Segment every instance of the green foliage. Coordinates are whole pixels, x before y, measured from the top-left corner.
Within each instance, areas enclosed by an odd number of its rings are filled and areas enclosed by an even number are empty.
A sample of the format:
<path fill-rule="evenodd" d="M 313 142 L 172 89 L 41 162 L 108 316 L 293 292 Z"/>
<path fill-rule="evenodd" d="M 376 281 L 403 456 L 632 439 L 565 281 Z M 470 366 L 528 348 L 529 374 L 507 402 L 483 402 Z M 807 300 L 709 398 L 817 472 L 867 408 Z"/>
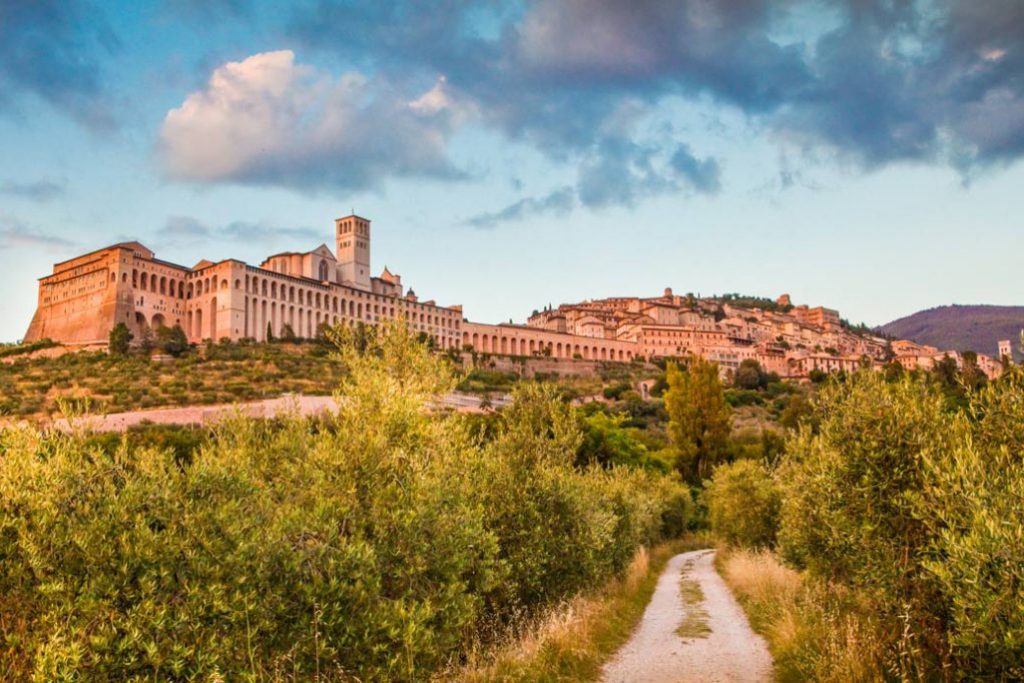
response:
<path fill-rule="evenodd" d="M 485 442 L 459 414 L 433 415 L 426 407 L 455 383 L 450 366 L 398 327 L 389 327 L 362 349 L 344 332 L 335 332 L 337 364 L 345 368 L 336 412 L 319 422 L 289 417 L 273 423 L 237 418 L 221 424 L 184 458 L 172 444 L 110 443 L 25 428 L 0 432 L 0 642 L 0 678 L 7 680 L 218 680 L 425 680 L 499 626 L 536 613 L 625 569 L 638 548 L 684 528 L 689 517 L 682 487 L 668 478 L 629 468 L 577 470 L 572 464 L 581 441 L 577 414 L 550 386 L 523 384 Z"/>
<path fill-rule="evenodd" d="M 298 338 L 294 330 L 290 324 L 285 323 L 281 328 L 279 340 L 285 343 L 295 343 Z"/>
<path fill-rule="evenodd" d="M 124 356 L 90 352 L 67 353 L 55 358 L 17 359 L 13 362 L 0 364 L 0 411 L 21 417 L 59 413 L 59 400 L 90 399 L 93 411 L 116 412 L 153 407 L 255 400 L 290 392 L 311 395 L 329 394 L 337 386 L 344 368 L 326 356 L 324 347 L 317 345 L 301 346 L 258 344 L 209 345 L 202 353 L 188 353 L 158 364 L 137 353 Z"/>
<path fill-rule="evenodd" d="M 112 328 L 109 337 L 109 342 L 108 349 L 110 354 L 115 355 L 123 356 L 127 355 L 130 349 L 130 344 L 134 337 L 125 323 L 120 322 Z"/>
<path fill-rule="evenodd" d="M 156 348 L 165 353 L 174 357 L 182 356 L 189 348 L 189 343 L 186 335 L 181 326 L 176 324 L 172 327 L 161 326 L 157 329 L 155 342 Z"/>
<path fill-rule="evenodd" d="M 781 499 L 780 492 L 762 462 L 747 459 L 717 466 L 710 480 L 705 483 L 702 499 L 708 510 L 708 521 L 715 534 L 735 546 L 752 548 L 773 546 L 776 536 Z"/>
<path fill-rule="evenodd" d="M 929 483 L 915 500 L 918 515 L 924 522 L 932 539 L 932 551 L 924 564 L 944 598 L 943 604 L 949 647 L 959 670 L 993 678 L 1019 679 L 1024 672 L 1024 518 L 1020 512 L 1024 497 L 1024 376 L 1017 365 L 993 385 L 973 396 L 965 419 L 958 419 L 954 431 L 956 441 L 951 450 L 928 449 L 924 454 Z"/>
<path fill-rule="evenodd" d="M 669 419 L 668 433 L 678 453 L 678 468 L 685 481 L 695 484 L 710 475 L 712 467 L 726 456 L 728 451 L 728 438 L 731 426 L 731 411 L 724 398 L 717 365 L 700 358 L 694 358 L 685 372 L 673 363 L 667 367 L 668 390 L 665 395 L 665 406 Z"/>
<path fill-rule="evenodd" d="M 736 408 L 739 407 L 753 405 L 762 405 L 766 402 L 763 396 L 759 391 L 748 389 L 729 389 L 724 391 L 724 397 L 729 406 Z"/>
<path fill-rule="evenodd" d="M 600 411 L 581 419 L 583 437 L 576 456 L 576 465 L 581 468 L 594 463 L 603 467 L 617 466 L 650 467 L 657 469 L 663 468 L 663 463 L 651 459 L 644 444 L 637 440 L 623 425 L 624 417 L 620 415 L 613 415 Z"/>
<path fill-rule="evenodd" d="M 936 679 L 944 671 L 959 679 L 1017 679 L 1024 670 L 1024 522 L 1019 511 L 1024 494 L 1024 376 L 1014 367 L 1007 375 L 978 392 L 964 393 L 965 410 L 951 409 L 942 382 L 910 377 L 888 382 L 882 373 L 859 372 L 842 384 L 832 383 L 823 389 L 815 410 L 816 432 L 804 427 L 791 441 L 778 473 L 784 494 L 779 539 L 784 556 L 813 575 L 850 587 L 869 601 L 888 653 L 888 667 L 901 678 Z"/>
<path fill-rule="evenodd" d="M 508 393 L 519 379 L 517 373 L 475 368 L 467 373 L 457 385 L 457 389 L 464 392 L 483 393 L 495 392 Z"/>
<path fill-rule="evenodd" d="M 759 309 L 766 311 L 773 312 L 779 311 L 783 312 L 787 312 L 792 309 L 792 305 L 784 306 L 779 306 L 777 301 L 769 298 L 750 295 L 745 295 L 738 293 L 721 294 L 717 299 L 738 308 Z"/>
<path fill-rule="evenodd" d="M 739 389 L 753 390 L 767 386 L 767 377 L 760 365 L 755 359 L 744 359 L 736 370 L 733 377 L 733 386 Z"/>
<path fill-rule="evenodd" d="M 611 400 L 619 400 L 624 393 L 632 391 L 632 385 L 627 381 L 621 381 L 605 387 L 602 392 L 604 398 Z"/>
<path fill-rule="evenodd" d="M 798 392 L 790 395 L 786 401 L 779 418 L 779 423 L 785 428 L 789 430 L 795 430 L 804 423 L 812 423 L 815 419 L 811 402 L 806 393 L 802 392 Z"/>
<path fill-rule="evenodd" d="M 140 339 L 139 347 L 143 354 L 148 356 L 152 351 L 154 347 L 154 340 L 152 330 L 147 326 L 143 327 Z"/>
<path fill-rule="evenodd" d="M 54 347 L 59 345 L 51 339 L 45 338 L 32 343 L 10 344 L 0 344 L 0 358 L 29 354 L 36 351 Z"/>

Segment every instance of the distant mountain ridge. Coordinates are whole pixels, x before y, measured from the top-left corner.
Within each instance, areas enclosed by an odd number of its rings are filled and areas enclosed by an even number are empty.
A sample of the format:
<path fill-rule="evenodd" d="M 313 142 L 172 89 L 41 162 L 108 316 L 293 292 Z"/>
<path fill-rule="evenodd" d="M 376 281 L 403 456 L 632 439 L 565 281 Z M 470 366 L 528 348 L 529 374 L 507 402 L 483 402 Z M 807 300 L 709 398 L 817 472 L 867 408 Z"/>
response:
<path fill-rule="evenodd" d="M 998 340 L 1011 339 L 1016 359 L 1020 359 L 1019 341 L 1021 332 L 1024 327 L 1024 306 L 966 305 L 949 305 L 924 310 L 875 328 L 881 332 L 891 336 L 937 347 L 941 349 L 964 351 L 971 350 L 996 357 Z"/>

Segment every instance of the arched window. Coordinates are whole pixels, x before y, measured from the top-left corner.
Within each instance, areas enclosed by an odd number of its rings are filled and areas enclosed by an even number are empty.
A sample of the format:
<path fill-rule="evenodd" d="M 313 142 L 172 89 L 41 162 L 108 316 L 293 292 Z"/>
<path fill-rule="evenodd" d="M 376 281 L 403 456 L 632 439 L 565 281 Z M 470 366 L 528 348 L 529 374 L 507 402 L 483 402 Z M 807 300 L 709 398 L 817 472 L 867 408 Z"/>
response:
<path fill-rule="evenodd" d="M 327 261 L 322 260 L 319 265 L 319 280 L 323 281 L 327 281 L 329 279 L 328 270 L 328 265 Z"/>

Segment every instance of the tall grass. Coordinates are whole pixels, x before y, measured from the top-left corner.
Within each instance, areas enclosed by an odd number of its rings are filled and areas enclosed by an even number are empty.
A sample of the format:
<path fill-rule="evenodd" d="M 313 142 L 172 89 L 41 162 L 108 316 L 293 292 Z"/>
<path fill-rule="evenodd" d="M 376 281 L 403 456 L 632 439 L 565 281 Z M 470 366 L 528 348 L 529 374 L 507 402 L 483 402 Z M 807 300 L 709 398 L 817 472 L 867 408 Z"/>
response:
<path fill-rule="evenodd" d="M 505 632 L 501 639 L 474 649 L 465 664 L 447 672 L 443 678 L 467 683 L 585 681 L 596 680 L 605 661 L 629 639 L 652 597 L 659 577 L 669 559 L 681 552 L 710 546 L 709 538 L 697 535 L 658 545 L 651 550 L 640 548 L 625 572 L 596 590 L 586 591 L 556 605 L 534 619 L 528 619 Z"/>
<path fill-rule="evenodd" d="M 880 623 L 873 617 L 869 606 L 847 590 L 835 585 L 827 585 L 809 578 L 781 563 L 775 554 L 767 550 L 728 549 L 718 553 L 715 565 L 745 610 L 754 629 L 766 638 L 775 661 L 776 672 L 781 683 L 811 681 L 834 683 L 879 681 L 892 678 L 892 673 L 886 665 L 887 643 Z"/>

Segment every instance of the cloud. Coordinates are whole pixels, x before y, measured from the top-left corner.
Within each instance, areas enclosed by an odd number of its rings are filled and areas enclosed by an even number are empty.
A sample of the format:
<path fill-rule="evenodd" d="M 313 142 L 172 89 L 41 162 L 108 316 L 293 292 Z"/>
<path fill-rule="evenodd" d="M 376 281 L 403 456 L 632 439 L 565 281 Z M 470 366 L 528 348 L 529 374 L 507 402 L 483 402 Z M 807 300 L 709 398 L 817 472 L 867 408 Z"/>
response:
<path fill-rule="evenodd" d="M 671 166 L 675 171 L 683 184 L 688 186 L 695 192 L 706 194 L 716 194 L 721 188 L 720 176 L 721 172 L 720 166 L 717 160 L 712 158 L 699 159 L 692 154 L 690 148 L 685 145 L 679 145 L 670 160 Z"/>
<path fill-rule="evenodd" d="M 283 227 L 264 222 L 234 221 L 222 226 L 211 226 L 189 216 L 171 216 L 160 234 L 165 244 L 178 244 L 212 240 L 217 241 L 234 241 L 243 240 L 248 243 L 273 243 L 285 238 L 313 242 L 324 239 L 324 231 L 306 227 Z"/>
<path fill-rule="evenodd" d="M 522 199 L 498 211 L 479 214 L 466 220 L 465 224 L 472 227 L 484 229 L 491 228 L 503 223 L 524 220 L 534 216 L 545 214 L 566 215 L 576 206 L 576 191 L 570 187 L 565 187 L 538 198 L 530 197 Z"/>
<path fill-rule="evenodd" d="M 606 202 L 634 201 L 658 180 L 635 166 L 643 160 L 633 154 L 631 176 L 613 159 L 592 157 L 625 99 L 648 113 L 668 97 L 703 99 L 740 110 L 783 143 L 811 151 L 827 150 L 868 170 L 895 163 L 949 164 L 966 173 L 1016 161 L 1024 154 L 1024 6 L 1019 0 L 941 0 L 937 2 L 892 2 L 888 0 L 795 0 L 781 3 L 768 0 L 533 0 L 515 4 L 484 4 L 445 0 L 439 10 L 432 2 L 357 3 L 322 0 L 296 12 L 289 31 L 300 44 L 372 66 L 391 77 L 444 73 L 451 96 L 473 105 L 481 121 L 514 139 L 530 143 L 557 161 L 577 164 L 592 188 L 610 191 Z M 683 157 L 677 170 L 690 174 L 690 188 L 712 188 L 715 175 L 710 165 L 703 174 Z M 640 189 L 636 192 L 600 181 L 617 175 Z M 632 143 L 645 148 L 645 141 L 627 135 Z M 665 141 L 671 147 L 686 141 Z"/>
<path fill-rule="evenodd" d="M 116 51 L 119 43 L 99 8 L 84 0 L 4 0 L 0 5 L 0 111 L 20 114 L 20 97 L 25 94 L 35 95 L 94 131 L 108 131 L 117 126 L 117 120 L 106 85 L 102 59 Z"/>
<path fill-rule="evenodd" d="M 67 187 L 67 181 L 63 179 L 59 180 L 44 179 L 32 182 L 0 181 L 0 195 L 6 195 L 41 202 L 47 202 L 64 195 Z"/>
<path fill-rule="evenodd" d="M 640 199 L 667 193 L 689 193 L 715 194 L 720 188 L 720 166 L 714 158 L 697 159 L 686 145 L 678 145 L 666 159 L 666 144 L 638 144 L 629 139 L 612 136 L 600 142 L 590 156 L 584 160 L 579 169 L 578 192 L 582 205 L 596 208 L 612 205 L 634 206 Z"/>
<path fill-rule="evenodd" d="M 0 248 L 6 249 L 21 248 L 32 248 L 61 253 L 79 246 L 76 242 L 57 236 L 47 234 L 38 230 L 9 214 L 0 212 Z"/>
<path fill-rule="evenodd" d="M 666 157 L 662 147 L 657 145 L 642 146 L 624 138 L 609 137 L 596 146 L 580 166 L 576 187 L 563 187 L 544 196 L 523 198 L 498 211 L 483 213 L 466 220 L 465 224 L 479 228 L 491 228 L 500 224 L 523 220 L 542 214 L 566 215 L 579 205 L 594 209 L 615 205 L 632 206 L 643 198 L 666 193 L 716 194 L 720 188 L 720 166 L 714 158 L 697 159 L 686 145 L 678 145 L 671 156 Z"/>
<path fill-rule="evenodd" d="M 449 100 L 442 80 L 414 99 L 406 99 L 381 79 L 370 81 L 355 71 L 336 79 L 309 66 L 297 64 L 291 50 L 255 54 L 242 61 L 228 63 L 216 69 L 204 90 L 191 93 L 181 106 L 167 113 L 161 131 L 161 152 L 166 171 L 172 178 L 203 183 L 225 182 L 256 185 L 277 185 L 302 190 L 354 191 L 377 188 L 389 177 L 453 179 L 464 177 L 447 159 L 447 144 L 459 118 L 465 114 Z"/>

